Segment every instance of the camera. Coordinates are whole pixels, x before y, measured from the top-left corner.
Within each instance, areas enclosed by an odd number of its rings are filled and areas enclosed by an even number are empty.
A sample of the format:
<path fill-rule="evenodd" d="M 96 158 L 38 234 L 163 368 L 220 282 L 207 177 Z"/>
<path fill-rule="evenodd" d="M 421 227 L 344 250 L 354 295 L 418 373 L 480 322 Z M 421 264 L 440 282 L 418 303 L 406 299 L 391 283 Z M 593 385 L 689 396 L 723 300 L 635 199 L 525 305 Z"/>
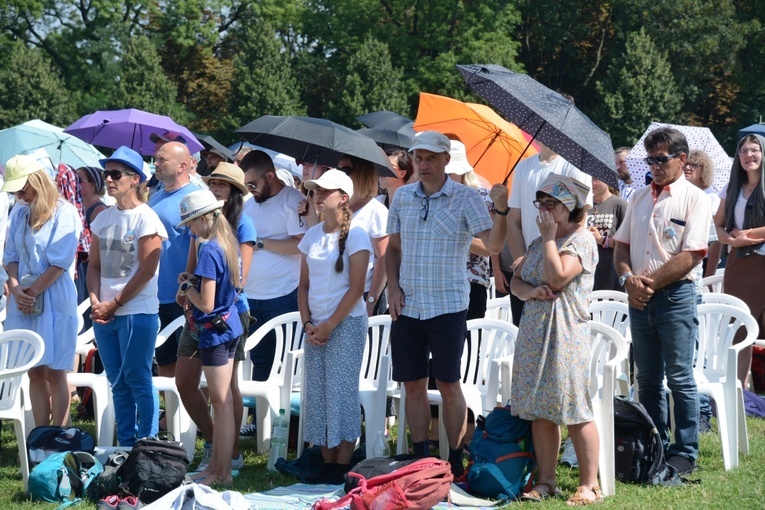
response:
<path fill-rule="evenodd" d="M 227 331 L 228 327 L 224 317 L 219 314 L 211 318 L 211 322 L 216 332 L 220 333 L 224 333 Z"/>

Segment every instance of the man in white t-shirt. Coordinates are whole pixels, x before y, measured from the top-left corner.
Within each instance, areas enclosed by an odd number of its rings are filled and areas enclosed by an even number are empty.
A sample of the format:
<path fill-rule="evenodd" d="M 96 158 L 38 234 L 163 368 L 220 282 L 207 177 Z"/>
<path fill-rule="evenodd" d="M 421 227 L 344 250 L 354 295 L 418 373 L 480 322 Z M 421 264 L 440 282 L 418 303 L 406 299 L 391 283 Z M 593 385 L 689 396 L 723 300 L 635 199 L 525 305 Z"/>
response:
<path fill-rule="evenodd" d="M 306 197 L 296 189 L 288 186 L 278 179 L 272 159 L 263 151 L 255 150 L 247 153 L 241 161 L 240 166 L 245 173 L 245 183 L 253 198 L 244 203 L 243 212 L 251 218 L 258 235 L 252 258 L 248 279 L 244 287 L 248 300 L 251 316 L 256 319 L 251 325 L 250 334 L 267 321 L 285 313 L 298 310 L 297 293 L 300 271 L 300 253 L 298 243 L 308 228 L 307 222 L 298 216 L 297 207 Z M 253 380 L 267 380 L 274 360 L 276 336 L 272 333 L 261 341 L 249 354 L 253 363 Z"/>

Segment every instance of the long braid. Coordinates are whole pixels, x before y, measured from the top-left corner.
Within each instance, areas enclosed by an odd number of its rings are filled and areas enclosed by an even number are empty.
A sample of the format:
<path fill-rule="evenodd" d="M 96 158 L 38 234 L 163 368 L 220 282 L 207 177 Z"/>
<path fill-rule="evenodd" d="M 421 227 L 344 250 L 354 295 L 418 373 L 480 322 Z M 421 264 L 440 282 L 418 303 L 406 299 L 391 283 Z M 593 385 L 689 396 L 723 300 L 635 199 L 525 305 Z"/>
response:
<path fill-rule="evenodd" d="M 339 254 L 335 267 L 336 273 L 341 273 L 344 267 L 343 260 L 343 255 L 348 234 L 351 222 L 351 212 L 346 201 L 346 203 L 342 205 L 342 213 L 343 217 L 341 222 L 338 240 Z"/>

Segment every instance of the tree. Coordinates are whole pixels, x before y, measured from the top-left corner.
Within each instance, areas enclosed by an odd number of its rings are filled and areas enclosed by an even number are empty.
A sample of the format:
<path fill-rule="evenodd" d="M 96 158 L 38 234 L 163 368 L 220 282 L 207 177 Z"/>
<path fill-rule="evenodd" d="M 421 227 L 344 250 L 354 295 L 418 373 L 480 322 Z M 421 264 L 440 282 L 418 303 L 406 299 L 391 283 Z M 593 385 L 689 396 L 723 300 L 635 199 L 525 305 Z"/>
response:
<path fill-rule="evenodd" d="M 46 56 L 40 50 L 27 47 L 22 41 L 11 45 L 11 51 L 0 70 L 0 127 L 6 128 L 37 118 L 55 125 L 67 125 L 75 119 L 75 97 L 65 89 L 62 78 Z"/>
<path fill-rule="evenodd" d="M 659 51 L 649 36 L 642 30 L 628 35 L 624 55 L 614 60 L 609 67 L 604 80 L 597 82 L 596 86 L 601 105 L 597 112 L 601 127 L 610 133 L 615 146 L 634 145 L 651 121 L 671 123 L 679 121 L 682 99 L 665 52 Z"/>
<path fill-rule="evenodd" d="M 407 112 L 408 106 L 402 71 L 392 65 L 387 46 L 369 36 L 361 47 L 349 59 L 346 70 L 341 81 L 340 93 L 337 102 L 330 108 L 330 116 L 338 122 L 349 127 L 362 127 L 355 118 L 370 111 L 387 110 L 398 112 Z"/>

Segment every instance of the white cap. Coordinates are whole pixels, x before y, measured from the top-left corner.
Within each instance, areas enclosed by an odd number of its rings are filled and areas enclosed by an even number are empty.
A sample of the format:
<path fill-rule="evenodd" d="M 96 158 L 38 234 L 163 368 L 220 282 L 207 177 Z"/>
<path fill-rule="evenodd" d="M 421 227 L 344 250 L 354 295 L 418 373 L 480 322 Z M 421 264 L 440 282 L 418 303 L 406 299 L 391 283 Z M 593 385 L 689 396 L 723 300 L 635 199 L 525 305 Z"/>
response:
<path fill-rule="evenodd" d="M 304 187 L 309 190 L 313 190 L 319 187 L 328 190 L 334 190 L 338 189 L 346 193 L 349 197 L 349 198 L 353 196 L 353 183 L 350 177 L 340 170 L 334 169 L 330 169 L 323 174 L 319 179 L 304 181 Z"/>

